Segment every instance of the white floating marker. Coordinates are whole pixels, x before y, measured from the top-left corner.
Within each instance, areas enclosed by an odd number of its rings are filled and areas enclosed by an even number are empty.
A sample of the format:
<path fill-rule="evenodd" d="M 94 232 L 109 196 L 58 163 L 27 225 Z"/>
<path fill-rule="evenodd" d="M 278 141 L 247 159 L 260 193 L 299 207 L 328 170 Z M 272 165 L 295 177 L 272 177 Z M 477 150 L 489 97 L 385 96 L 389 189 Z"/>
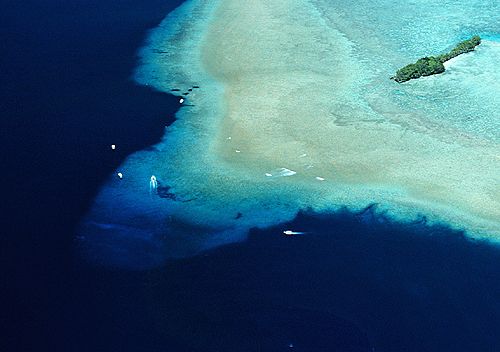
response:
<path fill-rule="evenodd" d="M 325 179 L 321 177 L 317 176 L 319 177 L 316 177 L 316 180 L 320 181 L 324 181 Z"/>
<path fill-rule="evenodd" d="M 180 105 L 181 104 L 185 101 L 184 100 L 182 97 L 179 101 Z"/>
<path fill-rule="evenodd" d="M 114 144 L 112 144 L 111 147 L 112 150 L 115 150 L 116 149 L 116 145 Z"/>
<path fill-rule="evenodd" d="M 123 178 L 123 174 L 120 172 L 118 172 L 117 175 L 121 180 Z"/>
<path fill-rule="evenodd" d="M 233 138 L 230 136 L 225 139 L 230 140 Z"/>

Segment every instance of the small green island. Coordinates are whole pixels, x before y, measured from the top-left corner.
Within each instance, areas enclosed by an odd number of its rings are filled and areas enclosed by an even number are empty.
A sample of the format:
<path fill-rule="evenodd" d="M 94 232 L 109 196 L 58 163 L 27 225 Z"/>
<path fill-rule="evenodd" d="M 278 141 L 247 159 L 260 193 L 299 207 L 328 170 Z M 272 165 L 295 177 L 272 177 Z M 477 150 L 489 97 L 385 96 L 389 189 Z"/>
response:
<path fill-rule="evenodd" d="M 432 56 L 421 58 L 415 63 L 410 64 L 398 70 L 395 75 L 391 78 L 400 84 L 409 80 L 419 78 L 423 76 L 427 76 L 441 73 L 445 71 L 443 63 L 462 54 L 474 51 L 475 47 L 481 43 L 481 39 L 478 35 L 473 37 L 460 43 L 448 53 L 436 56 Z"/>

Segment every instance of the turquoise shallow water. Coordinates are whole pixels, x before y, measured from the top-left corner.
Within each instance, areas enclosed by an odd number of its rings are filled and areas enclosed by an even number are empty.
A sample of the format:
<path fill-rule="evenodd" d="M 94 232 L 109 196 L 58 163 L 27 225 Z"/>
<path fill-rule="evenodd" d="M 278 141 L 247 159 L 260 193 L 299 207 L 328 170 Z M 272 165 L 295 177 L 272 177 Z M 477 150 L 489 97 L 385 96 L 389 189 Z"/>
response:
<path fill-rule="evenodd" d="M 449 51 L 455 44 L 476 34 L 483 36 L 483 44 L 475 54 L 465 55 L 448 64 L 448 71 L 443 75 L 424 79 L 393 88 L 390 92 L 392 99 L 403 108 L 423 113 L 426 119 L 451 127 L 461 128 L 465 131 L 498 141 L 500 136 L 498 105 L 499 101 L 499 74 L 497 68 L 497 59 L 500 54 L 498 45 L 499 39 L 500 8 L 497 1 L 484 1 L 461 2 L 453 1 L 417 1 L 398 3 L 383 1 L 362 1 L 357 3 L 318 1 L 325 9 L 326 16 L 330 15 L 353 40 L 360 43 L 357 47 L 361 57 L 372 56 L 366 62 L 382 72 L 386 76 L 408 63 L 412 62 L 421 57 L 438 54 Z"/>
<path fill-rule="evenodd" d="M 403 2 L 381 1 L 359 1 L 355 4 L 347 1 L 321 1 L 316 1 L 324 10 L 325 15 L 330 17 L 348 37 L 357 43 L 358 54 L 374 71 L 379 70 L 386 76 L 408 63 L 412 62 L 421 57 L 447 52 L 458 42 L 477 34 L 482 35 L 483 43 L 476 53 L 458 58 L 448 65 L 448 72 L 441 76 L 431 77 L 399 86 L 390 90 L 391 97 L 400 107 L 423 113 L 426 119 L 448 126 L 461 128 L 465 131 L 498 141 L 500 137 L 498 105 L 500 98 L 499 76 L 497 65 L 499 55 L 500 5 L 495 1 L 417 1 Z"/>
<path fill-rule="evenodd" d="M 191 0 L 174 12 L 153 32 L 140 53 L 141 60 L 135 76 L 137 81 L 165 92 L 177 89 L 173 94 L 189 93 L 175 123 L 167 129 L 164 140 L 153 148 L 131 155 L 118 171 L 123 172 L 123 180 L 112 177 L 104 187 L 82 228 L 81 232 L 111 239 L 106 246 L 112 247 L 114 237 L 138 236 L 159 255 L 182 256 L 221 244 L 241 240 L 251 227 L 265 227 L 292 219 L 301 208 L 327 212 L 346 207 L 356 212 L 376 202 L 379 210 L 399 221 L 414 221 L 426 215 L 430 222 L 443 222 L 467 231 L 470 236 L 496 240 L 500 234 L 499 216 L 500 194 L 499 114 L 500 78 L 497 68 L 500 46 L 494 39 L 500 31 L 499 4 L 493 1 L 458 2 L 454 1 L 415 1 L 395 4 L 389 1 L 334 2 L 324 1 L 240 2 L 232 0 Z M 484 33 L 488 36 L 477 50 L 448 62 L 446 73 L 399 85 L 388 79 L 398 68 L 423 56 L 445 52 L 470 35 Z M 156 174 L 161 193 L 149 192 L 149 177 Z M 160 238 L 173 243 L 164 249 Z M 188 91 L 194 85 L 201 87 Z"/>

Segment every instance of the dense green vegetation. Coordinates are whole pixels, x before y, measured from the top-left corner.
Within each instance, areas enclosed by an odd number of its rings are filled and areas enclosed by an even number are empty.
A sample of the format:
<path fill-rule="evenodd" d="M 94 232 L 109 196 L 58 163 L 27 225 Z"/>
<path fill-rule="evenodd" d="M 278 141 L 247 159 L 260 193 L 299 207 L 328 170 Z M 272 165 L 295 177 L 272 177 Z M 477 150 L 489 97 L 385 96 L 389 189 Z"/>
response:
<path fill-rule="evenodd" d="M 396 81 L 400 83 L 413 79 L 418 78 L 423 76 L 427 76 L 444 72 L 445 68 L 442 62 L 438 58 L 430 56 L 432 57 L 426 57 L 419 59 L 416 63 L 410 64 L 398 70 L 396 74 L 393 78 Z"/>
<path fill-rule="evenodd" d="M 408 80 L 440 73 L 444 72 L 445 70 L 443 63 L 461 54 L 473 51 L 475 47 L 481 43 L 481 40 L 479 36 L 474 36 L 474 37 L 459 43 L 456 47 L 449 52 L 438 56 L 432 56 L 419 59 L 416 63 L 410 64 L 398 70 L 395 76 L 390 78 L 399 83 L 408 81 Z"/>

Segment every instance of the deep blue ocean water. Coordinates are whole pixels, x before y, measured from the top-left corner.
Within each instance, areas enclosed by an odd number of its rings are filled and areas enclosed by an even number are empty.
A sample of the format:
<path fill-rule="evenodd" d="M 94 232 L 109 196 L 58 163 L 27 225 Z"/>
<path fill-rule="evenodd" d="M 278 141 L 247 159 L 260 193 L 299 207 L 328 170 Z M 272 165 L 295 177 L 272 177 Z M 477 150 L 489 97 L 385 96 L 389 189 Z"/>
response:
<path fill-rule="evenodd" d="M 136 63 L 136 53 L 148 31 L 182 1 L 115 1 L 33 0 L 20 2 L 7 1 L 2 4 L 0 35 L 3 50 L 0 55 L 0 99 L 3 183 L 8 187 L 4 196 L 1 253 L 2 328 L 1 351 L 373 351 L 500 351 L 500 250 L 482 242 L 468 240 L 462 234 L 443 227 L 428 227 L 423 223 L 408 225 L 395 224 L 371 213 L 330 215 L 300 214 L 292 223 L 252 232 L 248 240 L 145 271 L 86 266 L 74 252 L 74 230 L 105 178 L 127 155 L 157 142 L 178 107 L 177 99 L 134 84 L 130 78 Z M 283 229 L 306 230 L 306 235 L 282 236 Z M 109 147 L 112 142 L 119 146 L 113 153 Z"/>

